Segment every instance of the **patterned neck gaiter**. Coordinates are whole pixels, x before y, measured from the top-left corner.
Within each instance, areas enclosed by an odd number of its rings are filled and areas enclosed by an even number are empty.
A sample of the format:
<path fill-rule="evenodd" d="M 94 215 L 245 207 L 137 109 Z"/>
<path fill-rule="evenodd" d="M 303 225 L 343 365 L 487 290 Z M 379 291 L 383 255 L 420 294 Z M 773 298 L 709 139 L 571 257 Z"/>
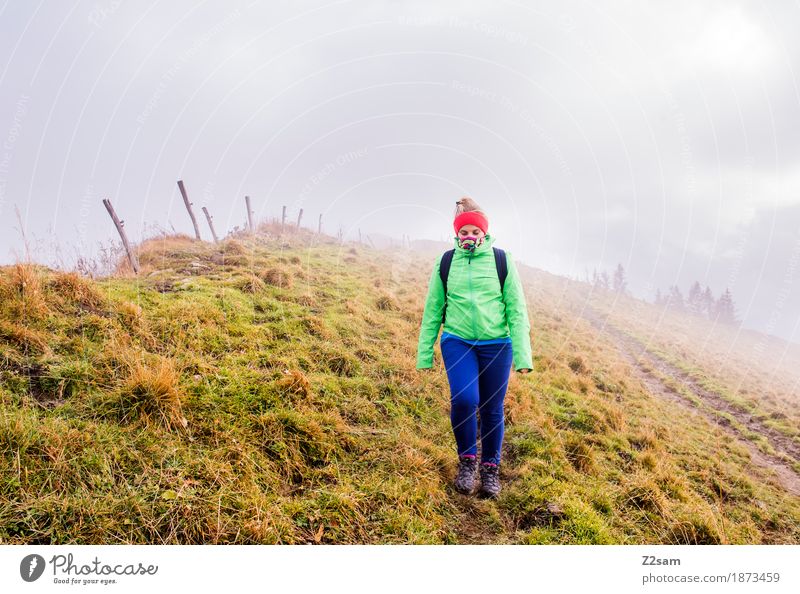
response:
<path fill-rule="evenodd" d="M 459 247 L 471 253 L 474 252 L 475 248 L 479 246 L 483 243 L 485 235 L 479 238 L 474 236 L 467 236 L 463 237 L 457 236 Z"/>

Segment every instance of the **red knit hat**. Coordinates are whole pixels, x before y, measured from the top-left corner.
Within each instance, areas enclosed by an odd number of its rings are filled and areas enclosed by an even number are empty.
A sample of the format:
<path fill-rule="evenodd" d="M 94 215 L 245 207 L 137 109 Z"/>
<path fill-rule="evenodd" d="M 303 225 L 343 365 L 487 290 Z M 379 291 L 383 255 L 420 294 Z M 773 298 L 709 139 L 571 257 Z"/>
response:
<path fill-rule="evenodd" d="M 454 227 L 456 234 L 457 234 L 462 226 L 470 224 L 477 226 L 486 234 L 488 229 L 488 220 L 485 215 L 478 211 L 466 211 L 457 215 L 454 220 Z"/>

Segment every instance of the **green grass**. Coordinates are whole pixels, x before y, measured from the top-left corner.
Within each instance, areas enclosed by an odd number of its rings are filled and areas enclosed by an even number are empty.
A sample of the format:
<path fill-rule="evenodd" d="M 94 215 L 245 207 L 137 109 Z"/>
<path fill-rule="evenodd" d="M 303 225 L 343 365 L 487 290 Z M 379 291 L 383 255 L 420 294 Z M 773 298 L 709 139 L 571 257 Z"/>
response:
<path fill-rule="evenodd" d="M 0 540 L 3 544 L 198 543 L 427 543 L 492 542 L 542 544 L 727 543 L 800 542 L 800 501 L 754 476 L 740 448 L 651 396 L 624 372 L 618 356 L 587 329 L 575 331 L 546 288 L 530 287 L 535 372 L 512 377 L 507 397 L 503 492 L 497 502 L 469 500 L 454 492 L 455 446 L 449 419 L 449 391 L 437 345 L 435 372 L 414 369 L 418 329 L 432 258 L 416 254 L 400 275 L 393 268 L 397 255 L 300 235 L 274 239 L 261 235 L 207 245 L 181 236 L 152 240 L 141 246 L 139 278 L 123 273 L 98 282 L 26 264 L 0 268 Z"/>

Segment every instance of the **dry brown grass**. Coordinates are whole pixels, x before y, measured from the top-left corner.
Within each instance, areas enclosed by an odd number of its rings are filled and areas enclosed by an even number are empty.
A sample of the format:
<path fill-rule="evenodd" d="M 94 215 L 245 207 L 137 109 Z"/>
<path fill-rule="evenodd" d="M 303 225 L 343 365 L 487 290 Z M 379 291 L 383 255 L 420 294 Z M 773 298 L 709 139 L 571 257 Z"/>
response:
<path fill-rule="evenodd" d="M 229 239 L 222 242 L 220 246 L 220 251 L 227 255 L 245 255 L 249 254 L 249 250 L 248 250 L 243 243 L 235 239 Z"/>
<path fill-rule="evenodd" d="M 400 311 L 400 306 L 395 297 L 389 294 L 382 294 L 377 298 L 375 302 L 376 306 L 379 310 L 386 311 Z"/>
<path fill-rule="evenodd" d="M 9 274 L 3 275 L 4 279 L 2 291 L 5 303 L 11 310 L 9 315 L 22 319 L 40 319 L 46 316 L 49 310 L 46 300 L 42 279 L 42 273 L 37 265 L 26 263 L 17 263 L 9 267 Z"/>
<path fill-rule="evenodd" d="M 182 411 L 182 402 L 184 397 L 179 384 L 181 374 L 174 360 L 160 356 L 151 356 L 146 359 L 131 353 L 126 359 L 127 374 L 118 393 L 121 421 L 129 421 L 139 418 L 147 425 L 157 424 L 169 429 L 185 427 L 186 421 Z"/>
<path fill-rule="evenodd" d="M 582 374 L 587 373 L 588 369 L 582 356 L 578 355 L 569 358 L 568 363 L 569 368 L 574 372 L 578 374 Z"/>
<path fill-rule="evenodd" d="M 105 300 L 103 296 L 89 280 L 83 278 L 75 272 L 58 272 L 47 283 L 48 288 L 55 292 L 65 300 L 70 301 L 86 308 L 97 310 L 105 305 Z"/>
<path fill-rule="evenodd" d="M 628 506 L 662 515 L 666 514 L 668 510 L 668 501 L 657 484 L 653 479 L 648 477 L 636 476 L 626 488 L 623 495 L 623 503 Z"/>
<path fill-rule="evenodd" d="M 117 312 L 128 328 L 133 328 L 140 327 L 142 323 L 143 317 L 142 307 L 130 301 L 123 301 L 116 306 Z"/>
<path fill-rule="evenodd" d="M 287 271 L 275 267 L 271 267 L 261 273 L 261 279 L 266 283 L 270 285 L 282 288 L 290 288 L 293 284 L 292 279 L 292 275 Z"/>
<path fill-rule="evenodd" d="M 571 436 L 564 442 L 564 449 L 566 457 L 577 471 L 583 473 L 593 473 L 595 470 L 595 454 L 591 447 L 582 436 Z"/>
<path fill-rule="evenodd" d="M 283 377 L 276 383 L 281 392 L 293 401 L 303 400 L 308 401 L 311 396 L 311 385 L 305 374 L 295 369 L 283 371 Z"/>
<path fill-rule="evenodd" d="M 265 283 L 259 277 L 254 274 L 249 274 L 237 282 L 237 287 L 244 292 L 252 294 L 256 294 L 262 292 L 266 287 Z"/>
<path fill-rule="evenodd" d="M 23 352 L 32 353 L 44 353 L 49 351 L 48 335 L 32 328 L 0 319 L 0 338 L 10 342 L 21 348 Z"/>

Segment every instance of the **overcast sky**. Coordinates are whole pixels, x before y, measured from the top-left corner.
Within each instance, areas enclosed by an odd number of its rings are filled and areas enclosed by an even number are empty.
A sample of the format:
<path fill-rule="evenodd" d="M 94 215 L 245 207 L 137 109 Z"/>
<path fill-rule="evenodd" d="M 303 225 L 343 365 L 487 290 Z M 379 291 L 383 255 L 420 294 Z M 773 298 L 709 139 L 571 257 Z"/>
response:
<path fill-rule="evenodd" d="M 491 234 L 519 260 L 555 273 L 579 277 L 623 263 L 633 294 L 652 300 L 656 288 L 678 284 L 685 293 L 695 279 L 718 295 L 729 287 L 746 326 L 800 341 L 800 39 L 800 5 L 796 2 L 427 2 L 374 1 L 300 2 L 121 2 L 117 0 L 8 2 L 0 10 L 0 264 L 13 263 L 22 246 L 15 211 L 16 204 L 29 236 L 40 242 L 59 243 L 67 261 L 77 251 L 90 254 L 116 233 L 100 199 L 110 197 L 135 242 L 157 226 L 192 233 L 175 180 L 183 179 L 197 209 L 207 205 L 221 234 L 244 221 L 243 195 L 250 194 L 258 217 L 278 216 L 285 203 L 293 220 L 302 206 L 307 226 L 315 227 L 320 212 L 327 231 L 370 232 L 450 240 L 454 200 L 469 194 L 489 213 Z"/>

